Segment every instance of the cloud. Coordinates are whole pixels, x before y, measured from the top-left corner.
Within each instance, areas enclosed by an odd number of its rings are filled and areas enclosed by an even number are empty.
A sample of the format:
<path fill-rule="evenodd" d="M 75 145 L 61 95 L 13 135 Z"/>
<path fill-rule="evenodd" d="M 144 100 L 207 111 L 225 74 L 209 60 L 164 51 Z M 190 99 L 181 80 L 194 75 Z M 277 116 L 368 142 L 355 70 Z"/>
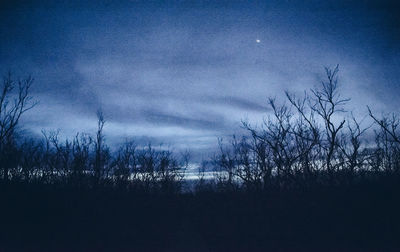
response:
<path fill-rule="evenodd" d="M 239 126 L 242 118 L 258 123 L 269 111 L 265 99 L 270 96 L 282 99 L 284 89 L 299 94 L 318 84 L 323 77 L 323 67 L 340 64 L 340 77 L 345 97 L 352 97 L 350 108 L 362 112 L 367 103 L 382 110 L 393 110 L 400 105 L 396 95 L 400 92 L 398 82 L 400 78 L 398 8 L 394 1 L 260 1 L 248 2 L 216 1 L 176 2 L 154 1 L 134 1 L 114 3 L 100 0 L 95 4 L 70 1 L 57 4 L 51 1 L 31 1 L 25 4 L 9 3 L 0 12 L 0 35 L 3 39 L 0 49 L 0 71 L 14 70 L 17 75 L 32 74 L 35 78 L 34 94 L 40 101 L 40 105 L 24 117 L 25 127 L 40 133 L 41 128 L 60 128 L 67 135 L 75 131 L 94 131 L 97 108 L 104 110 L 107 121 L 106 129 L 108 142 L 117 142 L 127 136 L 169 143 L 193 148 L 212 149 L 218 136 L 232 134 Z"/>

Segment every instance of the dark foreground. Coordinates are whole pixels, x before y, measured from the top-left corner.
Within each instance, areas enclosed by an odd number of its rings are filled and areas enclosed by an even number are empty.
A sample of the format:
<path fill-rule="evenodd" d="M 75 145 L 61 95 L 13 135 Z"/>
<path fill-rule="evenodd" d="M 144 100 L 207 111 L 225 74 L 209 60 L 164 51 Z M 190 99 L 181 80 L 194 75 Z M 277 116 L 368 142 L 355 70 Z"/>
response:
<path fill-rule="evenodd" d="M 0 231 L 0 251 L 267 251 L 400 251 L 400 185 L 397 181 L 389 180 L 354 186 L 344 188 L 322 187 L 300 191 L 272 191 L 260 193 L 230 192 L 209 192 L 174 195 L 137 193 L 113 189 L 81 189 L 64 186 L 25 184 L 1 184 Z"/>

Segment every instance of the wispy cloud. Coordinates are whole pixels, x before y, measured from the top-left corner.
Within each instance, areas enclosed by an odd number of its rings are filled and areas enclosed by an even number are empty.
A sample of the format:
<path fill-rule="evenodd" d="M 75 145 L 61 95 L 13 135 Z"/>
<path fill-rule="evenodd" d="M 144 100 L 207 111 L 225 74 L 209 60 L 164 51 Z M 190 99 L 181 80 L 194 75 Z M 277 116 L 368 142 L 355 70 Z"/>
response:
<path fill-rule="evenodd" d="M 400 105 L 398 98 L 400 73 L 399 48 L 399 7 L 394 1 L 307 1 L 256 1 L 252 2 L 204 1 L 193 2 L 135 1 L 116 3 L 98 2 L 91 4 L 68 2 L 57 4 L 48 1 L 34 2 L 29 5 L 8 3 L 0 12 L 0 67 L 1 72 L 12 68 L 17 74 L 32 73 L 36 79 L 34 93 L 41 104 L 25 118 L 26 127 L 37 132 L 42 128 L 60 128 L 65 132 L 94 130 L 95 124 L 95 111 L 100 107 L 106 114 L 108 140 L 116 142 L 129 135 L 143 139 L 161 139 L 183 147 L 185 141 L 192 148 L 199 146 L 215 146 L 216 136 L 229 134 L 237 128 L 242 117 L 256 122 L 269 111 L 265 101 L 268 96 L 282 97 L 284 89 L 298 94 L 318 84 L 323 75 L 323 67 L 340 63 L 344 95 L 352 97 L 351 108 L 362 110 L 367 103 L 382 109 L 396 108 Z"/>

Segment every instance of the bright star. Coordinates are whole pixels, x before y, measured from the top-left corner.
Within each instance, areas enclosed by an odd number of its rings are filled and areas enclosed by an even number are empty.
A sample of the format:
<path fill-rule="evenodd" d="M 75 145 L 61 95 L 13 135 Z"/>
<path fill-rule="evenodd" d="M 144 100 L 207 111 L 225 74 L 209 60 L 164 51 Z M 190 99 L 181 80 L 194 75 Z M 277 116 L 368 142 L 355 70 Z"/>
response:
<path fill-rule="evenodd" d="M 262 41 L 260 39 L 256 39 L 256 43 L 260 43 Z"/>

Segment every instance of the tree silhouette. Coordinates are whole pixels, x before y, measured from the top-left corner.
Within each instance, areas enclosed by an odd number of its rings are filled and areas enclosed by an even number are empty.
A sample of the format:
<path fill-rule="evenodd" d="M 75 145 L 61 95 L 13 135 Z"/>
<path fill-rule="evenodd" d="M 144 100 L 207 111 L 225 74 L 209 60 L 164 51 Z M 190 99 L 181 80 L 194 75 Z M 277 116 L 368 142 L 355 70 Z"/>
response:
<path fill-rule="evenodd" d="M 5 78 L 4 76 L 0 94 L 0 165 L 3 176 L 3 179 L 7 181 L 9 178 L 9 170 L 15 166 L 17 159 L 16 142 L 16 132 L 19 121 L 22 115 L 27 111 L 33 108 L 38 103 L 33 101 L 30 95 L 30 90 L 34 80 L 31 76 L 24 79 L 14 80 L 12 77 L 10 72 Z"/>

